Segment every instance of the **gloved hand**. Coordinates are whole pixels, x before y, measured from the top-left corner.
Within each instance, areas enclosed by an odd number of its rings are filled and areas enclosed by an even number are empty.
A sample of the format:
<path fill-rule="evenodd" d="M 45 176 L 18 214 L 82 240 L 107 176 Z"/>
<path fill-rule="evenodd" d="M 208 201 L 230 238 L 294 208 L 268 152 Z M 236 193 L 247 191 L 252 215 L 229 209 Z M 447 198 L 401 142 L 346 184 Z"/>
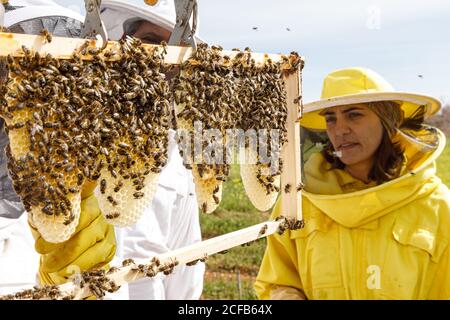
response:
<path fill-rule="evenodd" d="M 100 211 L 97 200 L 93 194 L 96 184 L 92 182 L 86 182 L 83 186 L 81 194 L 81 211 L 79 223 L 72 237 L 66 241 L 61 243 L 51 243 L 44 240 L 36 229 L 30 225 L 35 241 L 35 249 L 40 255 L 39 276 L 41 284 L 60 284 L 66 282 L 71 275 L 87 270 L 92 269 L 108 268 L 108 263 L 113 259 L 116 249 L 116 245 L 114 227 L 108 223 Z"/>

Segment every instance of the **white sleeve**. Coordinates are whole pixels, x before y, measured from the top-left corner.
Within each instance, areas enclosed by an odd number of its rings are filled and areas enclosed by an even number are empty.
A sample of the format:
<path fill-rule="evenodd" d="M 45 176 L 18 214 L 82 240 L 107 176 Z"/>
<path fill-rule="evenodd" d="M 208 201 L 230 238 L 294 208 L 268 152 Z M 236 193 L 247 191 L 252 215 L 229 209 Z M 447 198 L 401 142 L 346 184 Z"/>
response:
<path fill-rule="evenodd" d="M 3 223 L 5 219 L 0 217 L 0 244 L 0 295 L 7 294 L 11 294 L 21 290 L 31 288 L 37 284 L 37 275 L 39 263 L 39 256 L 34 249 L 34 240 L 29 229 L 27 221 L 27 214 L 23 214 L 19 219 L 6 219 L 10 221 L 10 224 Z"/>
<path fill-rule="evenodd" d="M 184 247 L 201 241 L 201 233 L 199 219 L 199 212 L 195 192 L 195 186 L 192 181 L 192 178 L 189 171 L 188 180 L 189 187 L 187 191 L 187 195 L 183 197 L 179 197 L 172 216 L 174 219 L 171 224 L 171 234 L 175 236 L 168 239 L 168 245 L 171 250 Z M 193 266 L 180 265 L 175 268 L 172 274 L 166 277 L 165 281 L 166 295 L 166 299 L 175 300 L 190 300 L 199 299 L 202 293 L 203 287 L 203 279 L 205 268 L 205 264 L 200 262 Z"/>
<path fill-rule="evenodd" d="M 169 161 L 162 171 L 159 178 L 157 190 L 152 203 L 135 225 L 127 228 L 116 228 L 117 250 L 117 257 L 121 259 L 130 258 L 147 258 L 201 241 L 201 235 L 197 202 L 191 172 L 184 168 L 172 134 L 169 143 Z M 159 275 L 151 279 L 144 279 L 128 284 L 127 288 L 120 289 L 128 291 L 126 295 L 131 299 L 198 299 L 201 294 L 203 287 L 204 264 L 200 263 L 193 267 L 177 266 L 169 276 Z M 122 294 L 119 298 L 125 298 Z"/>

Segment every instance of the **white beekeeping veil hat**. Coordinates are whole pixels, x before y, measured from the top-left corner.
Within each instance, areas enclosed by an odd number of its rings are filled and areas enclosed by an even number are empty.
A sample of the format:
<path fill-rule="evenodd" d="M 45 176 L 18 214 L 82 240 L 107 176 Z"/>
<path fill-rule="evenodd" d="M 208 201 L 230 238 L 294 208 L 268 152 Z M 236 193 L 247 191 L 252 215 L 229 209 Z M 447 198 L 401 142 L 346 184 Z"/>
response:
<path fill-rule="evenodd" d="M 74 11 L 65 8 L 49 0 L 9 0 L 4 6 L 5 10 L 4 21 L 4 27 L 8 28 L 11 32 L 33 34 L 37 34 L 45 27 L 48 31 L 56 36 L 73 37 L 79 36 L 84 17 Z"/>
<path fill-rule="evenodd" d="M 129 1 L 117 0 L 103 0 L 101 4 L 101 17 L 108 32 L 109 40 L 117 40 L 121 38 L 124 32 L 124 24 L 137 19 L 147 20 L 170 31 L 173 30 L 176 20 L 176 16 L 174 2 L 173 0 L 160 0 L 156 5 L 152 6 L 144 5 L 140 6 L 129 3 Z"/>

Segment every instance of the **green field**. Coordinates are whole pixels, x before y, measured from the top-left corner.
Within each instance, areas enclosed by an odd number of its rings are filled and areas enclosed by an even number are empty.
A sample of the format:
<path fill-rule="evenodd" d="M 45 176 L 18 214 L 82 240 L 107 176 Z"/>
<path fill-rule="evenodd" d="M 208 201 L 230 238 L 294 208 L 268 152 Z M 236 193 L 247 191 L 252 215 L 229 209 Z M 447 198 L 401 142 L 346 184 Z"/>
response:
<path fill-rule="evenodd" d="M 253 289 L 253 285 L 265 248 L 266 239 L 262 239 L 246 247 L 238 247 L 231 249 L 225 255 L 217 254 L 208 258 L 202 299 L 257 299 Z M 219 208 L 214 213 L 207 215 L 201 215 L 201 222 L 203 237 L 205 239 L 217 236 L 259 223 L 268 219 L 269 213 L 258 212 L 252 205 L 245 194 L 239 175 L 239 166 L 233 166 L 230 178 L 225 185 L 223 199 Z M 446 185 L 450 187 L 450 142 L 438 160 L 437 165 L 438 175 Z"/>
<path fill-rule="evenodd" d="M 437 164 L 437 171 L 438 175 L 446 185 L 450 188 L 450 142 L 448 142 L 446 147 L 441 155 L 438 159 Z M 450 138 L 447 139 L 450 140 Z"/>

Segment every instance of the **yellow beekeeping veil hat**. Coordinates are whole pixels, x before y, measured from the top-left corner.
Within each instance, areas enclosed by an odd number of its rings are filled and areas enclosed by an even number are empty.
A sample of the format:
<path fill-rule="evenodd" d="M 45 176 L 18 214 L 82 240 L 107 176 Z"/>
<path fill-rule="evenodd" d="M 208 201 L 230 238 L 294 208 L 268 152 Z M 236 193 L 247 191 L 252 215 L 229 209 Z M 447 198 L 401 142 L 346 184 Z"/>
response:
<path fill-rule="evenodd" d="M 405 118 L 410 117 L 421 106 L 425 106 L 425 117 L 428 117 L 437 112 L 441 107 L 440 101 L 432 97 L 424 95 L 412 93 L 396 92 L 390 84 L 377 73 L 369 69 L 355 67 L 334 71 L 327 75 L 323 84 L 321 99 L 304 105 L 303 117 L 299 123 L 304 127 L 312 129 L 326 130 L 326 125 L 324 117 L 320 115 L 321 110 L 327 108 L 336 106 L 371 102 L 378 101 L 395 101 L 400 105 L 404 113 Z"/>

